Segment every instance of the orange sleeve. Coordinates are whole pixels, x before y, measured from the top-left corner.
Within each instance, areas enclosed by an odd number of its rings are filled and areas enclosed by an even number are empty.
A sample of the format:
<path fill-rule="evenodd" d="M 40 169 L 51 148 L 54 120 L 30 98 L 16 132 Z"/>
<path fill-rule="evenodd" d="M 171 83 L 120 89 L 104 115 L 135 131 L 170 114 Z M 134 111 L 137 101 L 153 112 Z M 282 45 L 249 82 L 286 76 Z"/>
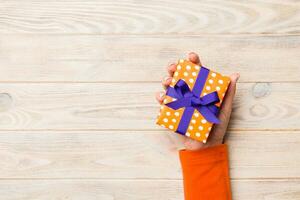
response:
<path fill-rule="evenodd" d="M 227 146 L 224 144 L 217 146 L 199 150 L 196 151 L 182 150 L 179 153 L 183 172 L 184 186 L 185 200 L 231 200 L 230 180 L 229 175 L 228 159 Z"/>

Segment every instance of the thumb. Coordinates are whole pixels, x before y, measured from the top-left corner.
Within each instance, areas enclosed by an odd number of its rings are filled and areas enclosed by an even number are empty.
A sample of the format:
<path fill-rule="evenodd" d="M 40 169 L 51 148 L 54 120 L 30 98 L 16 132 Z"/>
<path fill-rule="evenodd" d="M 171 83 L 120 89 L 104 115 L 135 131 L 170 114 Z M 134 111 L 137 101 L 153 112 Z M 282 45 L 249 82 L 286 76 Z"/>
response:
<path fill-rule="evenodd" d="M 214 126 L 212 133 L 210 137 L 210 141 L 217 141 L 221 143 L 223 142 L 229 122 L 231 114 L 233 101 L 235 94 L 236 88 L 236 84 L 240 76 L 238 73 L 235 73 L 231 75 L 230 78 L 231 81 L 225 97 L 219 114 L 219 118 L 221 121 L 221 123 Z"/>
<path fill-rule="evenodd" d="M 232 109 L 232 106 L 236 90 L 236 84 L 240 76 L 239 73 L 235 73 L 230 76 L 230 84 L 224 100 L 222 106 L 222 112 L 226 113 L 230 113 Z"/>

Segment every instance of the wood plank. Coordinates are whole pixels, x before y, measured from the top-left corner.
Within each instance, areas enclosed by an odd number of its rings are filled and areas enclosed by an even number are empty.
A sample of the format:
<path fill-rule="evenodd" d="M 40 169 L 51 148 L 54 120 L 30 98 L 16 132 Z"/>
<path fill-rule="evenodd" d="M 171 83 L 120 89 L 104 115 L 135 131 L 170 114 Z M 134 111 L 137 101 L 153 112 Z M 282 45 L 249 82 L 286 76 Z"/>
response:
<path fill-rule="evenodd" d="M 300 181 L 298 180 L 262 180 L 246 181 L 248 180 L 242 181 L 236 180 L 232 181 L 232 185 L 233 199 L 236 200 L 279 200 L 283 199 L 288 200 L 295 200 L 300 198 Z"/>
<path fill-rule="evenodd" d="M 84 129 L 95 130 L 165 130 L 155 125 L 155 119 L 159 110 L 159 106 L 156 102 L 154 96 L 155 92 L 161 90 L 160 83 L 98 83 L 58 84 L 54 83 L 34 84 L 18 83 L 16 84 L 8 83 L 0 85 L 0 130 L 80 130 Z M 240 83 L 238 89 L 236 101 L 234 105 L 234 111 L 230 128 L 232 130 L 257 130 L 300 129 L 299 119 L 300 115 L 300 83 Z"/>
<path fill-rule="evenodd" d="M 279 36 L 275 37 L 261 36 L 165 36 L 121 36 L 69 35 L 1 35 L 0 40 L 1 49 L 0 54 L 0 82 L 18 81 L 51 82 L 55 81 L 66 82 L 98 82 L 104 82 L 161 81 L 162 77 L 166 74 L 165 69 L 168 63 L 184 57 L 190 51 L 200 52 L 202 59 L 202 64 L 225 74 L 229 74 L 237 71 L 241 73 L 241 82 L 278 82 L 282 81 L 286 82 L 299 81 L 300 67 L 300 36 Z"/>
<path fill-rule="evenodd" d="M 298 1 L 289 0 L 285 1 L 272 0 L 266 1 L 223 1 L 193 0 L 185 1 L 175 0 L 171 3 L 167 0 L 140 1 L 124 0 L 111 1 L 107 0 L 90 0 L 86 1 L 76 0 L 52 1 L 34 0 L 19 1 L 1 1 L 0 24 L 0 33 L 72 33 L 105 34 L 153 34 L 158 33 L 162 34 L 203 33 L 207 34 L 232 33 L 299 33 L 300 29 L 299 24 L 299 20 L 300 6 Z"/>
<path fill-rule="evenodd" d="M 30 200 L 40 199 L 47 200 L 53 199 L 94 200 L 147 200 L 151 199 L 164 200 L 183 200 L 182 182 L 180 181 L 160 180 L 162 181 L 154 180 L 124 180 L 120 181 L 110 180 L 2 180 L 0 183 L 0 198 L 8 200 L 17 200 L 15 199 Z M 300 180 L 262 180 L 248 181 L 232 180 L 233 200 L 283 200 L 294 200 L 300 198 Z"/>
<path fill-rule="evenodd" d="M 7 200 L 14 200 L 18 199 L 27 200 L 41 199 L 46 200 L 61 199 L 84 200 L 147 200 L 151 199 L 162 200 L 184 199 L 181 183 L 180 181 L 128 181 L 94 180 L 16 180 L 18 181 L 10 180 L 3 181 L 0 181 L 0 198 Z"/>
<path fill-rule="evenodd" d="M 149 131 L 132 131 L 72 132 L 49 132 L 45 131 L 31 132 L 24 132 L 2 131 L 0 134 L 0 179 L 15 179 L 24 178 L 28 179 L 59 178 L 87 178 L 118 179 L 130 178 L 135 179 L 149 178 L 154 179 L 181 179 L 181 169 L 178 157 L 178 150 L 183 148 L 182 137 L 167 131 L 158 133 L 154 133 Z M 300 163 L 300 159 L 298 153 L 300 150 L 300 132 L 275 132 L 262 131 L 244 132 L 230 131 L 228 141 L 230 154 L 230 169 L 231 177 L 237 179 L 244 178 L 300 178 L 300 172 L 298 167 Z"/>

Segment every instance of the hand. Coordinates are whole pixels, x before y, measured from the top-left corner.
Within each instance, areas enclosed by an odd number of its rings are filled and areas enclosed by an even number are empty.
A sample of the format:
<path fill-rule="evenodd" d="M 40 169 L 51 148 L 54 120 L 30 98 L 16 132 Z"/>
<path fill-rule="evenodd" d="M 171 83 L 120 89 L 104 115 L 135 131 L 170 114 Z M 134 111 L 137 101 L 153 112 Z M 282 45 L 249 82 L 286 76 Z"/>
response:
<path fill-rule="evenodd" d="M 209 135 L 207 143 L 203 143 L 192 139 L 184 136 L 184 145 L 187 150 L 196 150 L 204 148 L 218 145 L 223 143 L 224 137 L 226 133 L 230 118 L 232 110 L 233 99 L 234 99 L 236 88 L 236 84 L 238 80 L 240 75 L 237 73 L 235 73 L 230 76 L 231 81 L 226 94 L 223 101 L 222 106 L 220 110 L 219 116 L 218 116 L 221 122 L 220 124 L 215 124 Z M 167 89 L 171 83 L 173 74 L 176 70 L 176 64 L 174 63 L 169 65 L 167 69 L 168 73 L 168 77 L 167 75 L 162 82 L 164 89 Z M 201 62 L 199 56 L 195 53 L 191 52 L 188 56 L 188 60 L 192 62 L 201 66 Z M 159 103 L 162 104 L 165 96 L 165 91 L 163 92 L 159 92 L 156 94 L 156 98 Z"/>

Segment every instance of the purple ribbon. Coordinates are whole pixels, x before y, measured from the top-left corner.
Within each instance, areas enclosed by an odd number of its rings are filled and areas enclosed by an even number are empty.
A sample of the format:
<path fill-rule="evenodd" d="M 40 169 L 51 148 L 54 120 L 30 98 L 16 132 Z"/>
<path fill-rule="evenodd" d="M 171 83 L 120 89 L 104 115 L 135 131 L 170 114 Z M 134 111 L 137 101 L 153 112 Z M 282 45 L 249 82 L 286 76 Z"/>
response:
<path fill-rule="evenodd" d="M 208 122 L 219 124 L 217 123 L 221 123 L 217 117 L 219 109 L 215 104 L 220 101 L 217 92 L 215 91 L 204 96 L 200 97 L 202 91 L 209 73 L 208 69 L 204 67 L 201 67 L 200 71 L 195 83 L 193 90 L 191 91 L 189 87 L 185 81 L 181 79 L 177 82 L 174 88 L 169 87 L 166 94 L 171 97 L 178 99 L 165 105 L 175 110 L 179 109 L 184 107 L 185 109 L 183 113 L 176 132 L 185 135 L 186 132 L 195 109 L 199 111 Z"/>

